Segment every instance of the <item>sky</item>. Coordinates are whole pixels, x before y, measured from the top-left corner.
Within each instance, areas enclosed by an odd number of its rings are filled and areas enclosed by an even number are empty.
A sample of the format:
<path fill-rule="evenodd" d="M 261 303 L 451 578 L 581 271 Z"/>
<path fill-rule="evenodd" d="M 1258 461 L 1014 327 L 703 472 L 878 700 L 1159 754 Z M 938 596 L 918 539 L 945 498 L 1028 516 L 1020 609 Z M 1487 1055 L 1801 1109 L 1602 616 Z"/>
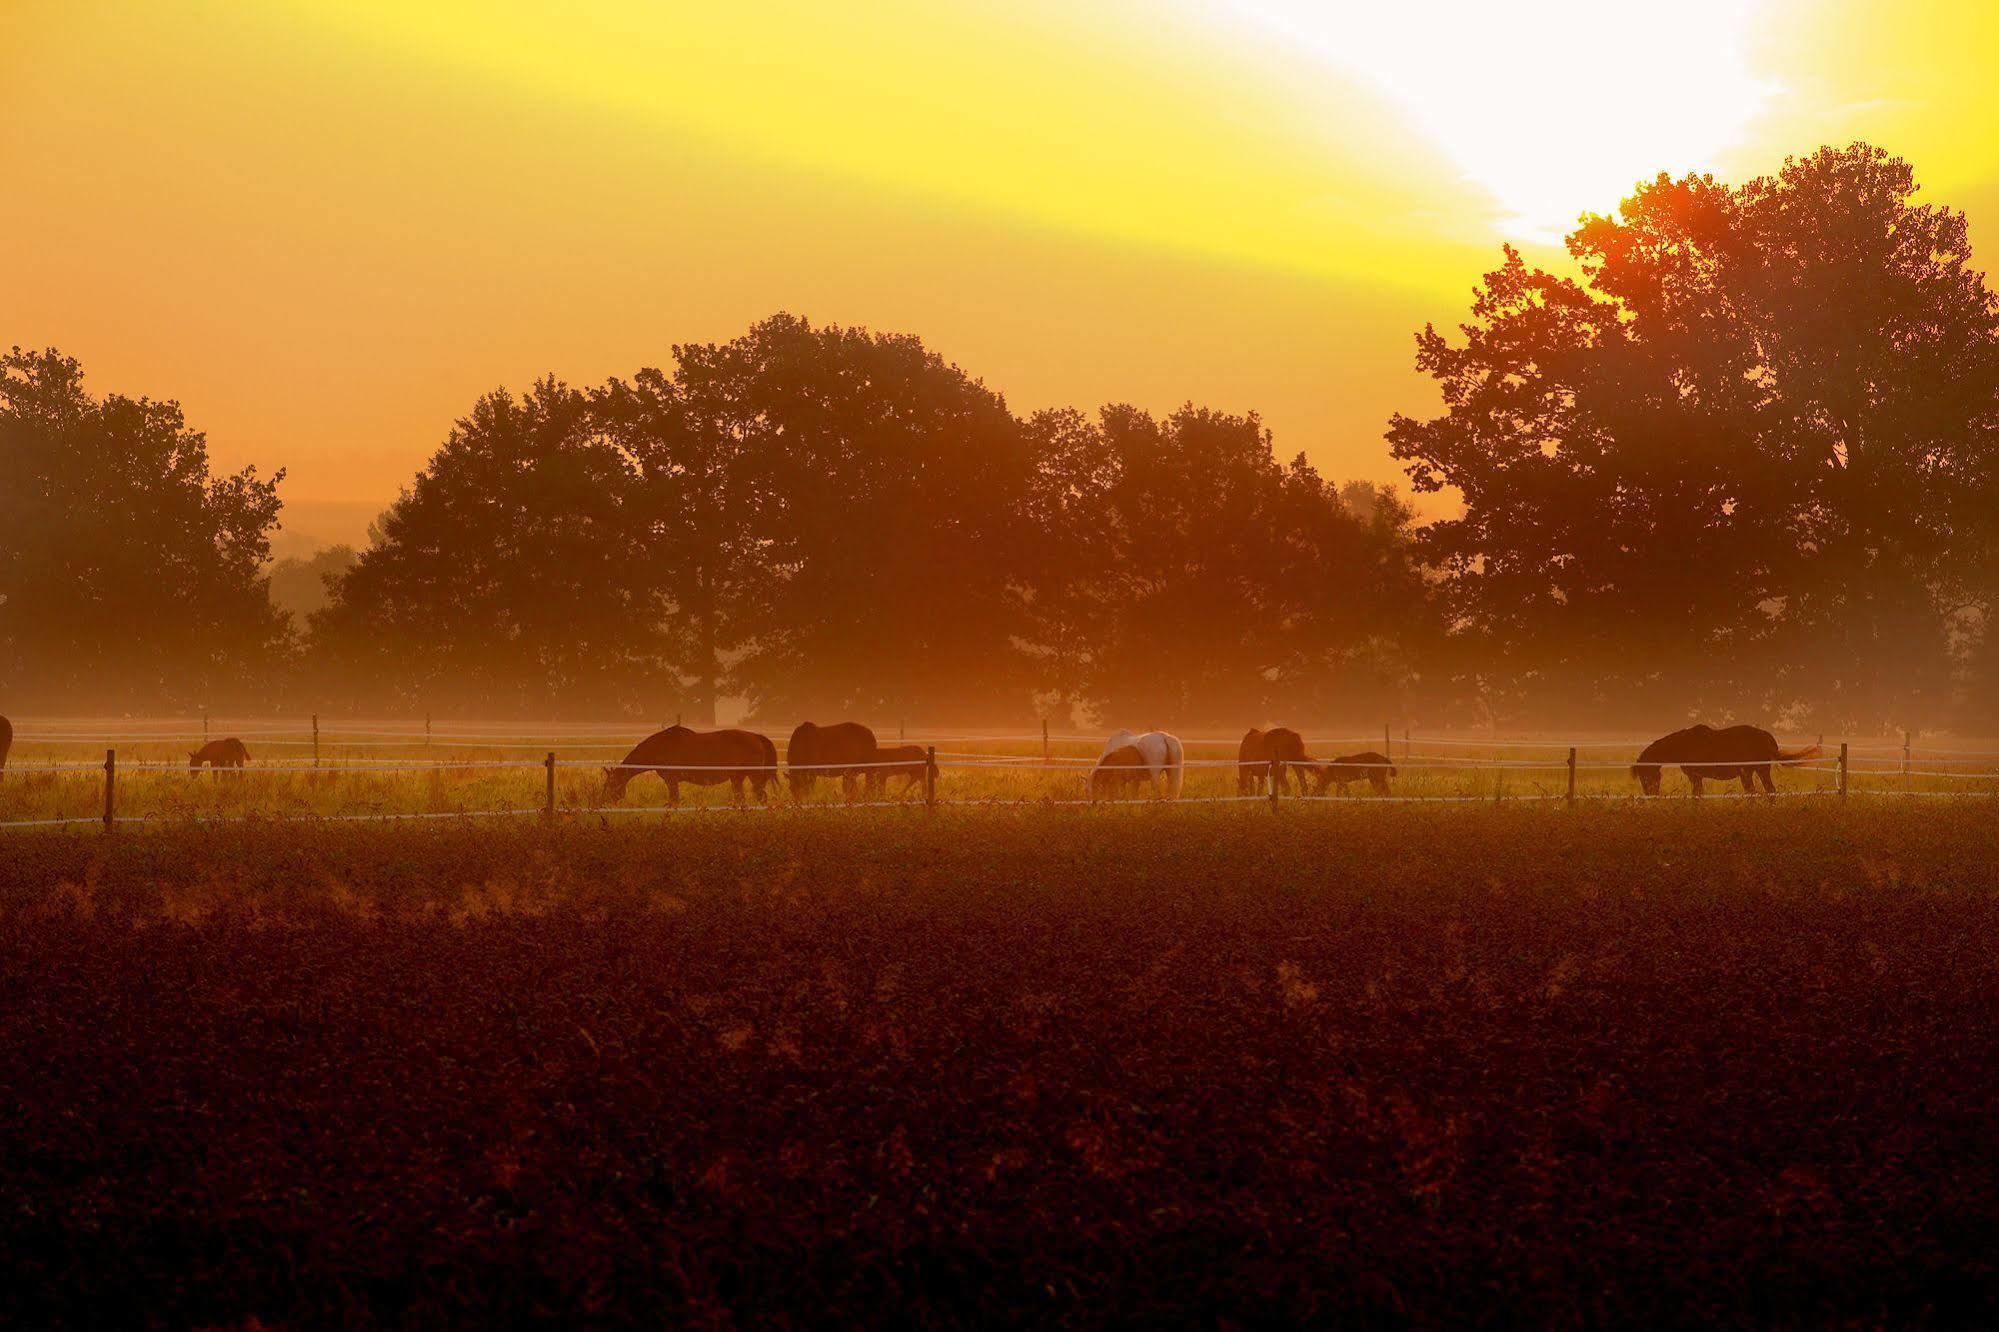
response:
<path fill-rule="evenodd" d="M 0 0 L 0 345 L 55 346 L 82 360 L 94 390 L 178 398 L 221 466 L 286 467 L 288 547 L 357 539 L 481 393 L 553 373 L 579 384 L 670 362 L 673 343 L 725 340 L 773 311 L 914 334 L 1026 410 L 1117 402 L 1261 412 L 1285 457 L 1301 451 L 1332 477 L 1400 478 L 1381 438 L 1389 414 L 1435 402 L 1412 366 L 1413 332 L 1463 318 L 1473 286 L 1508 241 L 1555 265 L 1563 232 L 1660 170 L 1750 178 L 1823 144 L 1865 138 L 1913 161 L 1926 198 L 1968 210 L 1976 245 L 1999 224 L 1999 7 L 1988 0 L 1476 0 L 1066 0 L 871 0 L 867 3 L 458 0 Z"/>

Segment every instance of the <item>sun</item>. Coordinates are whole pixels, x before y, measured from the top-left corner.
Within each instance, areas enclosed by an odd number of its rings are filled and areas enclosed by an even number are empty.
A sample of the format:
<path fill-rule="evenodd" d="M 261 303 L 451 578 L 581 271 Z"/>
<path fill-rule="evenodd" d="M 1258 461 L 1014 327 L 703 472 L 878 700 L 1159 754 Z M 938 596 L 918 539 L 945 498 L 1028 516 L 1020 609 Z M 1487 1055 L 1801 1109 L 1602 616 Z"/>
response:
<path fill-rule="evenodd" d="M 1205 0 L 1211 5 L 1379 92 L 1498 204 L 1503 230 L 1522 239 L 1556 241 L 1584 211 L 1610 210 L 1640 180 L 1658 172 L 1712 169 L 1723 152 L 1742 141 L 1752 122 L 1779 88 L 1751 73 L 1747 52 L 1757 11 L 1756 0 L 1683 0 L 1670 7 L 1609 0 L 1414 0 L 1404 3 L 1292 0 Z"/>

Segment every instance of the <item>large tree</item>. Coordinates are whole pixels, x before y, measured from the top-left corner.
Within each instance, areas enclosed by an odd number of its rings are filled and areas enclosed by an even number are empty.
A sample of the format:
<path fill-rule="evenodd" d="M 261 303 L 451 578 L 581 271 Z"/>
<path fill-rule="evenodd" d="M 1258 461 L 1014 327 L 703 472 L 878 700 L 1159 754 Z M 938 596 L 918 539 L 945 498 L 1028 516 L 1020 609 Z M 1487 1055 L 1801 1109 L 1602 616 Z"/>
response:
<path fill-rule="evenodd" d="M 1427 420 L 1396 416 L 1387 437 L 1420 491 L 1455 490 L 1464 512 L 1429 528 L 1428 550 L 1449 571 L 1451 608 L 1481 685 L 1503 712 L 1630 719 L 1691 710 L 1764 714 L 1790 708 L 1836 725 L 1921 724 L 1943 716 L 1967 608 L 1980 598 L 1963 578 L 1989 545 L 1992 458 L 1999 400 L 1999 302 L 1973 267 L 1963 214 L 1917 202 L 1909 166 L 1863 144 L 1788 161 L 1779 174 L 1733 188 L 1704 175 L 1644 184 L 1614 218 L 1591 217 L 1568 239 L 1579 279 L 1532 269 L 1511 249 L 1480 290 L 1459 344 L 1428 328 L 1418 339 L 1418 366 L 1440 381 L 1446 410 Z"/>
<path fill-rule="evenodd" d="M 287 621 L 268 602 L 261 573 L 280 506 L 276 491 L 283 472 L 261 481 L 253 468 L 220 477 L 211 474 L 204 435 L 188 428 L 177 402 L 89 395 L 79 363 L 54 351 L 14 350 L 0 360 L 0 681 L 12 706 L 107 708 L 245 706 L 262 702 L 282 665 Z"/>
<path fill-rule="evenodd" d="M 715 546 L 734 605 L 718 610 L 731 656 L 725 679 L 760 718 L 961 719 L 1021 716 L 1029 706 L 1029 675 L 1017 641 L 1025 623 L 1020 570 L 1036 556 L 1019 505 L 1028 471 L 1028 448 L 1003 399 L 910 337 L 825 325 L 779 314 L 727 344 L 676 347 L 678 407 L 697 457 L 713 449 L 735 473 L 722 493 L 726 516 Z"/>
<path fill-rule="evenodd" d="M 1060 558 L 1042 563 L 1034 587 L 1037 645 L 1048 692 L 1118 724 L 1230 727 L 1279 718 L 1311 723 L 1403 712 L 1410 671 L 1393 639 L 1422 623 L 1426 591 L 1409 555 L 1408 512 L 1393 496 L 1370 488 L 1356 489 L 1352 506 L 1301 457 L 1283 465 L 1261 420 L 1187 406 L 1163 420 L 1132 406 L 1107 406 L 1094 421 L 1070 410 L 1039 413 L 1027 425 L 1037 458 L 1029 509 L 1042 521 L 1041 541 Z"/>
<path fill-rule="evenodd" d="M 410 486 L 380 519 L 371 544 L 337 586 L 334 600 L 312 619 L 316 653 L 328 689 L 340 688 L 354 702 L 403 710 L 448 710 L 542 716 L 626 714 L 655 718 L 680 706 L 684 689 L 663 636 L 665 612 L 645 527 L 632 503 L 633 477 L 627 458 L 599 430 L 588 396 L 549 377 L 521 397 L 499 390 L 480 399 Z"/>

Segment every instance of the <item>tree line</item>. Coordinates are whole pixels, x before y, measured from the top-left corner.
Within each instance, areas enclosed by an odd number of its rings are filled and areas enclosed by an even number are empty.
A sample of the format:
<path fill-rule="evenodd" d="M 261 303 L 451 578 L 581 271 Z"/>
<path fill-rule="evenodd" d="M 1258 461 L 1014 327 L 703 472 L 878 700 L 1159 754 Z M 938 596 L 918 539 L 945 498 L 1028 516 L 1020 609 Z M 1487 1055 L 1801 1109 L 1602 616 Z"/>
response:
<path fill-rule="evenodd" d="M 1986 631 L 1999 564 L 1999 302 L 1972 261 L 1965 215 L 1919 202 L 1909 165 L 1865 145 L 1817 152 L 1747 184 L 1661 176 L 1567 238 L 1574 272 L 1549 273 L 1508 247 L 1454 336 L 1425 328 L 1415 358 L 1441 389 L 1441 409 L 1389 423 L 1389 450 L 1447 515 L 1424 524 L 1392 488 L 1325 479 L 1300 456 L 1285 461 L 1260 419 L 1188 405 L 1164 417 L 1126 405 L 1025 414 L 915 338 L 773 316 L 728 342 L 674 346 L 671 365 L 580 387 L 553 378 L 477 400 L 354 553 L 269 570 L 279 477 L 210 476 L 204 444 L 173 404 L 88 395 L 73 359 L 17 350 L 0 364 L 0 682 L 15 708 L 236 706 L 709 720 L 725 698 L 763 719 L 856 717 L 1015 724 L 1039 714 L 1201 727 L 1265 720 L 1648 724 L 1678 716 L 1780 718 L 1825 728 L 1974 725 L 1990 720 L 1998 643 Z M 290 585 L 294 615 L 272 605 L 272 577 Z"/>

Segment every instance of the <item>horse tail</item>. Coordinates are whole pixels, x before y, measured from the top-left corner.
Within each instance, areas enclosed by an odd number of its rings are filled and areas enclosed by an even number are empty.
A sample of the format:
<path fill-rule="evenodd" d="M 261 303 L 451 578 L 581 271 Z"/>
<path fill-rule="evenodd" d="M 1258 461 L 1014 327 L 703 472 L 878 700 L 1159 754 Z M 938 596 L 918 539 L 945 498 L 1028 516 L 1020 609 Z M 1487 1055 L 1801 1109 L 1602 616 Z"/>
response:
<path fill-rule="evenodd" d="M 1776 757 L 1778 762 L 1796 762 L 1819 757 L 1822 752 L 1821 747 L 1817 744 L 1811 744 L 1794 750 L 1779 749 Z"/>

